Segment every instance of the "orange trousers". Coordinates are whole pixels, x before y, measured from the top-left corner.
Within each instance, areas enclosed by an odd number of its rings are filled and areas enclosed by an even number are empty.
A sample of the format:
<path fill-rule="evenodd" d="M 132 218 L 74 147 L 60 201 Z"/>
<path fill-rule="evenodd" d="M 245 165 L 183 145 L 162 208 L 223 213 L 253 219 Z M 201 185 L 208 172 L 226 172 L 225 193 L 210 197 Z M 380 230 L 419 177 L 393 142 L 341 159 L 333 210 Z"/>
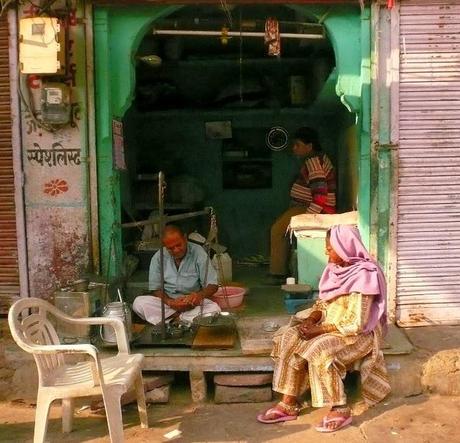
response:
<path fill-rule="evenodd" d="M 288 209 L 276 219 L 271 228 L 271 244 L 270 273 L 274 275 L 288 275 L 288 261 L 290 248 L 289 239 L 289 235 L 286 235 L 286 230 L 290 223 L 291 216 L 292 217 L 306 212 L 306 207 L 302 206 L 295 206 Z"/>

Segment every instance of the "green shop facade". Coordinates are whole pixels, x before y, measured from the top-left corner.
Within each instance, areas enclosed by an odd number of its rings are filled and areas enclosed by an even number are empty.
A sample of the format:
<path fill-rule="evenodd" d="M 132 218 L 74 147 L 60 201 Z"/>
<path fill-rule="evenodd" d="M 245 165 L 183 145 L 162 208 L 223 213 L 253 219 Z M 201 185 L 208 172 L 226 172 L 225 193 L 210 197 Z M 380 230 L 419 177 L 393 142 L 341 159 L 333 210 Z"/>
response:
<path fill-rule="evenodd" d="M 457 229 L 448 230 L 446 241 L 433 233 L 441 228 L 424 215 L 432 210 L 421 178 L 427 172 L 423 157 L 439 145 L 439 168 L 455 174 L 456 151 L 454 142 L 430 140 L 430 133 L 440 137 L 436 121 L 432 132 L 423 133 L 430 110 L 416 94 L 426 90 L 442 120 L 443 106 L 430 68 L 420 68 L 420 62 L 432 62 L 439 47 L 452 55 L 453 50 L 431 25 L 438 20 L 455 20 L 459 13 L 454 7 L 450 16 L 442 13 L 442 5 L 430 7 L 420 0 L 402 0 L 389 9 L 387 2 L 332 1 L 270 2 L 251 5 L 241 1 L 223 11 L 218 3 L 120 2 L 103 0 L 91 4 L 77 3 L 75 32 L 73 53 L 76 69 L 73 95 L 79 106 L 79 122 L 64 135 L 52 134 L 50 142 L 63 143 L 70 139 L 81 148 L 81 162 L 63 169 L 58 182 L 54 171 L 29 162 L 25 171 L 25 207 L 30 294 L 47 298 L 56 287 L 87 273 L 99 273 L 104 279 L 118 276 L 123 270 L 123 257 L 136 234 L 121 227 L 123 223 L 146 218 L 154 208 L 135 206 L 142 189 L 133 186 L 137 177 L 165 169 L 168 186 L 171 169 L 179 168 L 200 181 L 204 203 L 215 208 L 222 240 L 234 258 L 267 253 L 270 222 L 286 208 L 288 187 L 296 168 L 288 149 L 268 154 L 255 147 L 270 126 L 283 126 L 290 134 L 300 126 L 316 126 L 324 147 L 338 168 L 338 210 L 358 209 L 362 237 L 384 268 L 389 282 L 388 298 L 390 319 L 404 326 L 438 323 L 456 324 L 460 319 L 458 295 L 450 290 L 454 278 L 444 270 L 438 250 L 443 247 L 455 253 Z M 157 47 L 151 30 L 166 23 L 194 23 L 199 13 L 213 10 L 209 20 L 233 16 L 234 22 L 268 11 L 324 27 L 326 44 L 309 52 L 308 44 L 298 53 L 290 53 L 292 45 L 283 39 L 281 59 L 248 55 L 257 45 L 236 36 L 228 44 L 240 46 L 236 62 L 220 57 L 215 47 L 223 46 L 218 36 L 214 42 L 186 46 L 184 51 L 196 56 L 184 61 L 177 53 L 178 47 L 173 45 L 169 54 Z M 282 102 L 244 108 L 221 106 L 229 95 L 210 100 L 209 90 L 222 92 L 226 83 L 235 87 L 240 98 L 252 72 L 277 80 L 277 75 L 311 78 L 312 94 L 304 105 L 291 106 Z M 170 79 L 179 79 L 188 100 L 180 102 L 175 94 L 165 95 L 161 106 L 139 110 L 139 84 L 156 76 L 159 68 L 146 65 L 141 58 L 157 53 Z M 250 158 L 244 165 L 247 169 L 257 163 L 270 174 L 263 187 L 233 186 L 234 175 L 226 182 L 225 175 L 233 159 L 223 160 L 224 156 L 237 150 Z M 206 136 L 205 124 L 218 121 L 231 122 L 235 145 Z M 115 157 L 113 128 L 122 121 L 126 170 Z M 432 311 L 433 290 L 422 290 L 435 277 L 445 282 L 445 295 Z M 24 131 L 31 126 L 23 110 L 23 144 L 29 150 L 41 134 Z M 440 214 L 455 214 L 455 184 L 444 205 L 436 207 Z M 428 246 L 430 262 L 413 253 L 424 240 Z M 38 192 L 43 183 L 60 185 L 54 194 Z M 457 79 L 446 76 L 442 77 L 460 89 Z M 436 275 L 427 274 L 431 266 L 439 271 Z M 203 61 L 201 50 L 208 51 L 209 58 Z M 411 198 L 421 196 L 422 206 Z M 187 189 L 196 191 L 193 180 Z M 155 79 L 166 84 L 164 76 Z"/>
<path fill-rule="evenodd" d="M 377 49 L 372 38 L 372 9 L 369 5 L 362 9 L 356 1 L 348 4 L 332 5 L 290 4 L 285 6 L 306 19 L 322 23 L 335 55 L 335 66 L 326 80 L 316 102 L 316 110 L 323 108 L 340 109 L 344 122 L 336 139 L 343 151 L 336 159 L 350 173 L 343 180 L 343 199 L 347 200 L 349 210 L 357 203 L 360 229 L 365 240 L 384 266 L 388 269 L 389 218 L 391 185 L 391 151 L 384 149 L 375 149 L 376 145 L 385 144 L 390 130 L 380 123 L 380 128 L 372 134 L 372 94 L 389 94 L 389 91 L 376 90 L 375 68 Z M 114 168 L 112 120 L 122 121 L 133 103 L 136 83 L 135 67 L 137 50 L 145 36 L 150 33 L 154 24 L 183 9 L 185 13 L 189 6 L 169 5 L 158 5 L 154 3 L 147 5 L 95 5 L 93 10 L 95 95 L 98 196 L 99 254 L 102 275 L 120 273 L 120 261 L 124 249 L 122 222 L 127 220 L 122 206 L 127 186 L 128 174 Z M 148 149 L 155 149 L 155 137 L 153 133 Z M 233 191 L 231 199 L 236 200 L 238 191 Z M 380 8 L 374 7 L 374 14 L 378 14 Z M 380 113 L 385 112 L 380 105 Z"/>

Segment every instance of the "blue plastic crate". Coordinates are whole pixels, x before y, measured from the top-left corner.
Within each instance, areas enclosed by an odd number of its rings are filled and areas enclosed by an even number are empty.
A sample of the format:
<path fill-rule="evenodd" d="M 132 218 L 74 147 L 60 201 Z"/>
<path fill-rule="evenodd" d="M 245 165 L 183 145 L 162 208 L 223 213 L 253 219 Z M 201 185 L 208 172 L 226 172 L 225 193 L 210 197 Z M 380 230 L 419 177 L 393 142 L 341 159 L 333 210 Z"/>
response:
<path fill-rule="evenodd" d="M 285 298 L 284 303 L 288 314 L 294 314 L 300 310 L 300 308 L 305 309 L 311 306 L 314 302 L 315 301 L 310 298 L 306 298 L 302 299 L 296 298 L 295 299 L 291 298 Z M 305 307 L 302 306 L 305 305 Z"/>

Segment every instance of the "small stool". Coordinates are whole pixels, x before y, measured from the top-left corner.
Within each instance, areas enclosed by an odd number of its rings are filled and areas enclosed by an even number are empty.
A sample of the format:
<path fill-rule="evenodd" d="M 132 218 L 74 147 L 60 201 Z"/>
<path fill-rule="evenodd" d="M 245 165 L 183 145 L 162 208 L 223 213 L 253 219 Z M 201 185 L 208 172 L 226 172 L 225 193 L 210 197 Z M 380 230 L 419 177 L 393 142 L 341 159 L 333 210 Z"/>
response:
<path fill-rule="evenodd" d="M 285 284 L 280 287 L 286 293 L 284 300 L 285 306 L 288 314 L 294 314 L 298 311 L 301 306 L 306 305 L 312 305 L 314 302 L 312 288 L 309 284 Z"/>

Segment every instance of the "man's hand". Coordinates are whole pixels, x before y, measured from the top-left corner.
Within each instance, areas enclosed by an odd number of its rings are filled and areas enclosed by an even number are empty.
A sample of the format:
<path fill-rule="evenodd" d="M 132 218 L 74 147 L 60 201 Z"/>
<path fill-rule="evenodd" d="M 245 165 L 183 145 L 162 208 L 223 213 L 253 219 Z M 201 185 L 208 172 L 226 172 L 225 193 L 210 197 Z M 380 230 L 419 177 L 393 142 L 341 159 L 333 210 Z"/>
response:
<path fill-rule="evenodd" d="M 159 290 L 152 292 L 152 295 L 163 300 L 166 305 L 176 311 L 180 312 L 184 312 L 189 310 L 193 308 L 193 307 L 189 300 L 187 296 L 183 296 L 178 298 L 171 298 L 165 293 Z"/>
<path fill-rule="evenodd" d="M 165 302 L 169 299 L 168 295 L 164 292 L 160 290 L 155 290 L 152 294 L 153 296 L 161 299 Z"/>
<path fill-rule="evenodd" d="M 191 293 L 187 295 L 176 298 L 171 298 L 165 293 L 159 290 L 154 291 L 152 295 L 159 298 L 163 300 L 166 305 L 175 310 L 179 312 L 184 312 L 192 309 L 197 306 L 199 306 L 204 298 L 204 296 L 198 292 Z"/>
<path fill-rule="evenodd" d="M 187 297 L 179 297 L 181 298 L 174 299 L 170 298 L 166 301 L 165 302 L 169 307 L 179 312 L 184 312 L 190 310 L 192 307 L 190 303 L 188 302 Z"/>
<path fill-rule="evenodd" d="M 175 307 L 170 304 L 169 306 L 177 310 L 181 310 L 181 312 L 193 309 L 201 304 L 204 297 L 199 292 L 194 292 L 182 297 L 174 299 L 173 303 L 178 307 Z"/>
<path fill-rule="evenodd" d="M 200 293 L 194 292 L 192 293 L 191 293 L 187 296 L 184 298 L 194 307 L 199 306 L 202 302 L 204 298 Z"/>

